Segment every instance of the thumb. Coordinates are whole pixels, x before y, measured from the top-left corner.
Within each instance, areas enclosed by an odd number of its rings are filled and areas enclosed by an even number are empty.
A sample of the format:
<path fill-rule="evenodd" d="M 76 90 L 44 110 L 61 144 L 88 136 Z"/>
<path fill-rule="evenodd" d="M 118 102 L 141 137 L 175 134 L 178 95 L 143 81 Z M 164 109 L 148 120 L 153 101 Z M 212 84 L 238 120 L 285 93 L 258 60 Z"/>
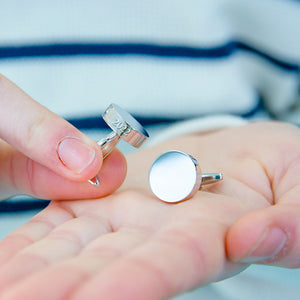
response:
<path fill-rule="evenodd" d="M 106 196 L 116 190 L 124 180 L 126 173 L 126 160 L 122 153 L 116 149 L 105 159 L 98 175 L 101 183 L 100 187 L 96 187 L 90 184 L 86 181 L 78 182 L 62 177 L 55 172 L 33 160 L 16 150 L 4 142 L 0 140 L 0 199 L 5 199 L 18 194 L 27 194 L 38 198 L 55 200 L 78 199 L 87 199 Z"/>
<path fill-rule="evenodd" d="M 228 232 L 226 239 L 227 251 L 229 259 L 236 262 L 249 263 L 257 263 L 292 268 L 296 268 L 300 267 L 299 254 L 300 256 L 300 204 L 294 204 L 280 203 L 273 206 L 247 214 L 235 223 Z"/>

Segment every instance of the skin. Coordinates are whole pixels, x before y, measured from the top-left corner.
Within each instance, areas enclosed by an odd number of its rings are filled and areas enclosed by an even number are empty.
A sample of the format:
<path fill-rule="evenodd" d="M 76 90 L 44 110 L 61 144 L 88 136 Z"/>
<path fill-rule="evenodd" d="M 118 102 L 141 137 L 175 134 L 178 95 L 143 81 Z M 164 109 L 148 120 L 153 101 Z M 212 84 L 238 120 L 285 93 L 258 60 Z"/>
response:
<path fill-rule="evenodd" d="M 116 150 L 103 164 L 102 156 L 100 148 L 95 141 L 86 136 L 66 121 L 35 101 L 9 80 L 0 74 L 0 106 L 5 109 L 0 109 L 0 192 L 0 200 L 15 195 L 23 193 L 37 197 L 48 199 L 77 199 L 101 197 L 110 194 L 120 186 L 126 176 L 126 162 L 124 156 Z M 75 164 L 75 169 L 68 167 L 59 156 L 59 146 L 67 137 L 84 145 L 84 149 L 88 149 L 94 153 L 94 157 L 90 159 L 85 157 L 83 152 L 77 152 L 78 159 L 83 154 L 82 162 L 83 168 Z M 101 190 L 86 182 L 98 173 L 102 183 Z M 69 152 L 70 154 L 75 147 L 70 147 Z M 118 173 L 114 172 L 114 168 L 118 168 Z"/>
<path fill-rule="evenodd" d="M 300 130 L 287 124 L 268 122 L 251 124 L 246 126 L 203 134 L 180 137 L 127 156 L 128 172 L 125 182 L 117 192 L 97 199 L 69 200 L 54 201 L 30 221 L 7 236 L 0 244 L 0 293 L 1 299 L 147 299 L 166 299 L 202 285 L 232 276 L 246 268 L 250 259 L 254 262 L 292 268 L 299 268 L 299 242 L 300 142 Z M 195 156 L 204 172 L 222 171 L 225 179 L 219 183 L 203 187 L 192 199 L 176 204 L 167 204 L 155 198 L 149 189 L 147 181 L 147 173 L 153 160 L 161 153 L 171 149 L 181 150 Z M 105 161 L 100 172 L 107 168 L 101 177 L 111 176 L 109 180 L 99 190 L 104 189 L 105 193 L 116 188 L 124 178 L 114 171 L 124 168 L 125 164 L 120 153 L 116 152 Z M 95 195 L 84 181 L 86 192 Z M 68 193 L 64 185 L 57 193 Z M 68 186 L 76 189 L 74 182 Z M 35 168 L 33 172 L 39 172 L 40 168 Z"/>

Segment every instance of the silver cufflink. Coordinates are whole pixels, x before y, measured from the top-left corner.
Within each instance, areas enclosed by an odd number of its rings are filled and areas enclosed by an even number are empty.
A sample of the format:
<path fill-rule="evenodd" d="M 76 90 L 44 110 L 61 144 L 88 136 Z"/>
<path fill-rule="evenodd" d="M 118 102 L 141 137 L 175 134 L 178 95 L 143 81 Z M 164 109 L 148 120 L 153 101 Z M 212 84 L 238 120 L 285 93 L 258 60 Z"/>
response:
<path fill-rule="evenodd" d="M 200 188 L 203 185 L 217 182 L 223 179 L 222 173 L 202 173 L 197 160 L 190 155 L 183 152 L 173 150 L 164 153 L 157 158 L 152 165 L 149 174 L 149 182 L 152 192 L 162 201 L 170 203 L 176 203 L 191 198 Z"/>
<path fill-rule="evenodd" d="M 134 147 L 137 148 L 141 147 L 149 137 L 148 133 L 140 123 L 130 114 L 119 106 L 115 104 L 110 104 L 103 114 L 102 116 L 104 120 L 112 130 L 112 131 L 107 137 L 102 139 L 97 142 L 101 148 L 104 160 L 116 146 L 121 139 L 122 139 Z M 100 184 L 98 177 L 97 176 L 87 182 L 92 183 L 90 184 L 97 186 Z"/>

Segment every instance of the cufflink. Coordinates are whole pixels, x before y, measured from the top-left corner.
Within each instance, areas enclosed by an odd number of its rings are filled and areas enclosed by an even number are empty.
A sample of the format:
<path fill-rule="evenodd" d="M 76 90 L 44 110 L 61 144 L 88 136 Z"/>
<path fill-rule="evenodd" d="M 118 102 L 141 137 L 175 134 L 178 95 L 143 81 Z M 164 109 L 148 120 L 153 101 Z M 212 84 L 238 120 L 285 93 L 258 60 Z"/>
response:
<path fill-rule="evenodd" d="M 104 160 L 116 146 L 121 139 L 125 141 L 129 144 L 136 148 L 140 148 L 146 141 L 149 137 L 148 133 L 140 123 L 130 114 L 119 106 L 115 104 L 110 104 L 103 114 L 102 116 L 107 125 L 113 130 L 107 137 L 103 138 L 97 142 L 101 148 Z M 96 186 L 100 185 L 100 182 L 97 176 L 87 181 Z"/>
<path fill-rule="evenodd" d="M 203 185 L 209 184 L 221 181 L 223 178 L 223 173 L 202 173 L 198 163 L 196 159 L 190 155 L 180 151 L 172 150 L 162 154 L 155 160 L 150 169 L 149 174 L 149 181 L 150 187 L 155 196 L 164 202 L 175 203 L 191 198 L 200 188 Z"/>

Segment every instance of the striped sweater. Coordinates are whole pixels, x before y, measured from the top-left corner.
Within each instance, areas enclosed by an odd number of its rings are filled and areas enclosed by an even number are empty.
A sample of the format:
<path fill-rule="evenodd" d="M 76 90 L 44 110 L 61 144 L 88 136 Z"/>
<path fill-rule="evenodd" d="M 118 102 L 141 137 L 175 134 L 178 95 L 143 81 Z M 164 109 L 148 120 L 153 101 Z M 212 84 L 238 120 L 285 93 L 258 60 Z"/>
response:
<path fill-rule="evenodd" d="M 299 123 L 300 39 L 300 1 L 287 0 L 203 0 L 101 1 L 96 0 L 80 1 L 41 1 L 35 0 L 25 1 L 11 0 L 0 3 L 0 72 L 15 82 L 34 98 L 60 115 L 73 121 L 79 128 L 103 126 L 98 117 L 108 104 L 113 101 L 128 110 L 147 124 L 221 114 L 230 114 L 245 117 L 255 116 L 258 112 L 265 111 L 273 117 Z"/>

